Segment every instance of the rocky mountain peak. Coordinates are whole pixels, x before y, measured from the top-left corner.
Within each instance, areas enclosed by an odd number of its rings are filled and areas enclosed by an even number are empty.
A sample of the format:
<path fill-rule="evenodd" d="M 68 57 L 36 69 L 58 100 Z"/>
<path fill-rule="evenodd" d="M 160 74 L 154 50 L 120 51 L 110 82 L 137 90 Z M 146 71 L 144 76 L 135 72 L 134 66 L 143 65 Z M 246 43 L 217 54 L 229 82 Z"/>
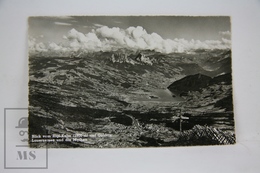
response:
<path fill-rule="evenodd" d="M 154 65 L 153 64 L 153 63 L 150 59 L 149 57 L 142 53 L 138 53 L 135 57 L 135 54 L 131 54 L 124 52 L 116 52 L 111 55 L 111 61 L 114 63 L 129 63 L 133 65 L 138 64 Z"/>

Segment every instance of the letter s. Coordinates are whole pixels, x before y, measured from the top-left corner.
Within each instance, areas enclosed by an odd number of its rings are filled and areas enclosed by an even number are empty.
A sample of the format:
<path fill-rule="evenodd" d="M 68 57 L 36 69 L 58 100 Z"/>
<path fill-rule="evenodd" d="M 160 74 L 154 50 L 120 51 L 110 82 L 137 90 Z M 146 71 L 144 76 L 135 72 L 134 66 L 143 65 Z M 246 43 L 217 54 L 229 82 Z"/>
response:
<path fill-rule="evenodd" d="M 29 159 L 31 160 L 35 160 L 36 158 L 36 156 L 35 151 L 30 151 L 29 154 Z"/>

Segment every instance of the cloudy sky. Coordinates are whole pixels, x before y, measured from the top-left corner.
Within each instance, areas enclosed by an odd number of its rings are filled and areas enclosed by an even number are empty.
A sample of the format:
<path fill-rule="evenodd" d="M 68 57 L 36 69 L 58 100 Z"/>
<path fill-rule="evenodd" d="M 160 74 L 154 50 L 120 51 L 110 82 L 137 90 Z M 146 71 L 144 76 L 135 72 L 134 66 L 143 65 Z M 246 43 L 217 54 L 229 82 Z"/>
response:
<path fill-rule="evenodd" d="M 140 50 L 149 49 L 164 53 L 179 52 L 187 51 L 200 48 L 207 49 L 225 49 L 231 47 L 231 41 L 230 37 L 231 33 L 231 25 L 229 17 L 194 17 L 172 16 L 87 16 L 76 16 L 68 17 L 64 16 L 62 17 L 32 17 L 28 19 L 29 27 L 29 49 L 30 53 L 39 53 L 65 55 L 69 53 L 77 52 L 109 51 L 121 48 L 127 48 L 135 50 Z"/>

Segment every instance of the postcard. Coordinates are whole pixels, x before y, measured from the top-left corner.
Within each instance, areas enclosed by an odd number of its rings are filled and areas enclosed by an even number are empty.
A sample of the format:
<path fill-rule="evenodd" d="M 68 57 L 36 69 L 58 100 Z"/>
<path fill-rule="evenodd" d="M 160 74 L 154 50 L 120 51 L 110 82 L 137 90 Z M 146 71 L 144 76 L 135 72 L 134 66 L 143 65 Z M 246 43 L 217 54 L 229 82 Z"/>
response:
<path fill-rule="evenodd" d="M 236 144 L 235 133 L 232 90 L 232 71 L 231 18 L 227 16 L 32 16 L 28 20 L 29 96 L 29 141 L 30 147 L 69 148 L 117 148 L 164 147 L 214 145 L 225 145 Z"/>

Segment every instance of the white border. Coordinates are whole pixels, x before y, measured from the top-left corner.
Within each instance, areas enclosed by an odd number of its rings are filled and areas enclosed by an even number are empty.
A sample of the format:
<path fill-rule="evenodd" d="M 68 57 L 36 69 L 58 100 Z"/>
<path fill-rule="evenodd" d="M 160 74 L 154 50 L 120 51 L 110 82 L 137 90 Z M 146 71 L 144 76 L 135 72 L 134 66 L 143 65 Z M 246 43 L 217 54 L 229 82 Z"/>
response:
<path fill-rule="evenodd" d="M 259 70 L 260 64 L 260 1 L 256 0 L 249 0 L 245 1 L 241 0 L 217 0 L 213 1 L 201 0 L 185 0 L 181 1 L 165 0 L 140 0 L 136 1 L 132 0 L 123 1 L 117 0 L 54 0 L 0 0 L 0 57 L 1 97 L 0 104 L 2 112 L 1 121 L 3 125 L 4 116 L 3 112 L 5 107 L 27 107 L 28 102 L 27 82 L 28 84 L 27 49 L 27 16 L 56 15 L 173 15 L 227 15 L 232 17 L 232 52 L 235 116 L 236 124 L 237 144 L 233 146 L 186 147 L 168 148 L 124 149 L 53 149 L 49 150 L 49 169 L 41 172 L 73 172 L 73 171 L 102 173 L 107 172 L 119 173 L 126 172 L 175 172 L 182 173 L 191 172 L 230 173 L 259 172 L 260 168 L 260 128 L 259 124 L 260 120 L 260 91 L 260 74 Z M 4 132 L 2 125 L 0 136 L 4 139 Z M 0 165 L 0 172 L 7 172 L 2 165 Z M 20 172 L 32 172 L 35 170 L 20 170 Z M 2 153 L 4 147 L 1 141 L 0 145 Z M 0 157 L 0 164 L 4 163 L 3 157 Z"/>

